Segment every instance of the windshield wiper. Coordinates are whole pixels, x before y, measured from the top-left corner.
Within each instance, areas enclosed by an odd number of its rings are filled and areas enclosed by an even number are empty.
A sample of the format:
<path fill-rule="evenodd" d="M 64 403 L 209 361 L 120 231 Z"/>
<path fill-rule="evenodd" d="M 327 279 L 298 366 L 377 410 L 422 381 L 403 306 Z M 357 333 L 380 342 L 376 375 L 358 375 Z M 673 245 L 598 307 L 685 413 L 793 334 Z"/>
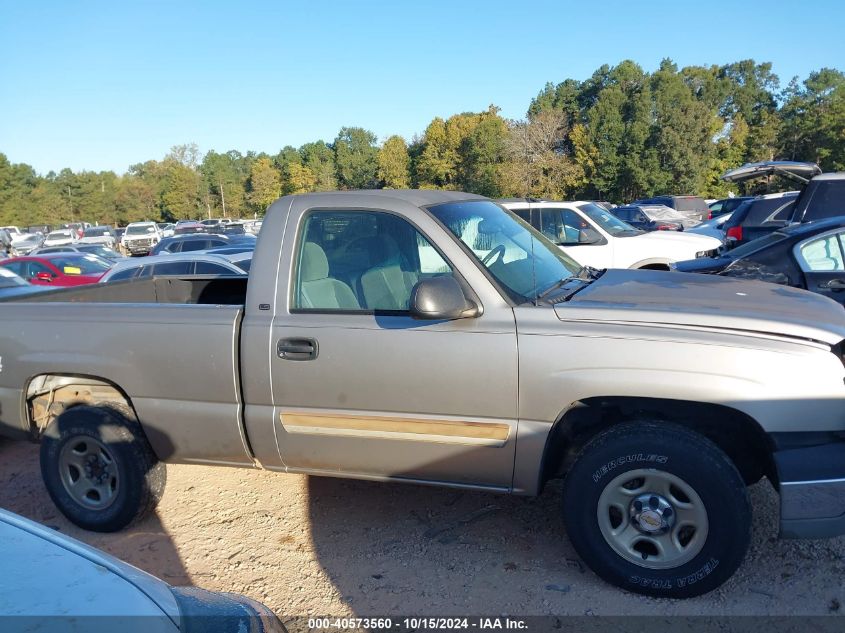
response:
<path fill-rule="evenodd" d="M 538 302 L 543 300 L 554 292 L 562 287 L 571 281 L 578 279 L 578 276 L 572 276 L 570 277 L 564 278 L 554 283 L 548 288 L 538 295 L 536 299 Z"/>
<path fill-rule="evenodd" d="M 576 293 L 584 288 L 603 275 L 606 269 L 598 269 L 588 266 L 583 266 L 575 275 L 562 279 L 556 282 L 537 296 L 537 302 L 542 301 L 569 283 L 575 281 L 583 282 L 574 288 L 562 298 L 563 301 L 567 300 Z"/>

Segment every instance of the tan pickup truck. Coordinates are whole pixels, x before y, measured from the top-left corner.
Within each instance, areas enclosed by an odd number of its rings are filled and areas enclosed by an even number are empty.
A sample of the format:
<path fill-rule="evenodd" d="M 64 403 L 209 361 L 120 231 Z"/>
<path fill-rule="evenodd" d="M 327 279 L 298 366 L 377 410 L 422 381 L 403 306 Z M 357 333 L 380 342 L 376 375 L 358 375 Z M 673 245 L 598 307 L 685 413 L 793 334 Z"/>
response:
<path fill-rule="evenodd" d="M 582 267 L 526 223 L 487 198 L 453 192 L 385 191 L 314 194 L 282 198 L 268 210 L 248 278 L 156 278 L 42 293 L 0 302 L 0 428 L 4 435 L 40 439 L 42 475 L 55 504 L 75 523 L 91 530 L 118 530 L 152 509 L 164 490 L 165 462 L 257 467 L 278 471 L 450 486 L 536 496 L 550 478 L 565 477 L 562 511 L 571 542 L 596 574 L 622 587 L 656 596 L 689 597 L 714 589 L 738 568 L 749 544 L 751 514 L 746 485 L 767 476 L 781 494 L 781 533 L 790 537 L 819 537 L 845 533 L 845 366 L 842 359 L 845 312 L 831 300 L 783 286 L 661 271 L 595 270 Z"/>

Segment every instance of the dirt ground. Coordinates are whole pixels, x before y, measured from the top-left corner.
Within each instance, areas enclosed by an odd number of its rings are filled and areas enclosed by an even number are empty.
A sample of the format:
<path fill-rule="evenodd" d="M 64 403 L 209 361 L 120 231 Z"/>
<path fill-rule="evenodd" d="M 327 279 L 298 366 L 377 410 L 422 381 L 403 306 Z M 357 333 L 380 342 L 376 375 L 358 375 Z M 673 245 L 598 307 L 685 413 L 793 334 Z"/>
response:
<path fill-rule="evenodd" d="M 687 602 L 651 599 L 624 592 L 603 583 L 581 564 L 565 534 L 560 515 L 559 486 L 551 484 L 540 498 L 518 498 L 397 484 L 393 485 L 200 466 L 169 466 L 167 490 L 156 514 L 123 533 L 99 534 L 76 529 L 54 508 L 41 481 L 35 444 L 0 442 L 0 505 L 107 551 L 175 585 L 194 584 L 207 589 L 239 592 L 264 602 L 282 618 L 306 615 L 566 615 L 601 614 L 685 615 L 744 614 L 836 614 L 844 611 L 845 538 L 822 541 L 784 541 L 776 539 L 777 496 L 766 481 L 751 489 L 755 513 L 754 536 L 749 555 L 737 574 L 719 590 Z"/>

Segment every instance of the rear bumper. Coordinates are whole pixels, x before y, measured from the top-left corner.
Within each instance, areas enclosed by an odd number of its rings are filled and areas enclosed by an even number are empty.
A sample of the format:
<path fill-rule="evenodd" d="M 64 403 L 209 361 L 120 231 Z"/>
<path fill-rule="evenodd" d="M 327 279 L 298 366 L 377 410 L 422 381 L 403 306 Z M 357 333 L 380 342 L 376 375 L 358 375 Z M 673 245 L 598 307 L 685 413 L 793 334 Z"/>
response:
<path fill-rule="evenodd" d="M 832 537 L 845 534 L 845 440 L 820 445 L 777 451 L 774 456 L 780 482 L 781 511 L 780 534 L 781 538 L 807 538 L 812 539 Z"/>

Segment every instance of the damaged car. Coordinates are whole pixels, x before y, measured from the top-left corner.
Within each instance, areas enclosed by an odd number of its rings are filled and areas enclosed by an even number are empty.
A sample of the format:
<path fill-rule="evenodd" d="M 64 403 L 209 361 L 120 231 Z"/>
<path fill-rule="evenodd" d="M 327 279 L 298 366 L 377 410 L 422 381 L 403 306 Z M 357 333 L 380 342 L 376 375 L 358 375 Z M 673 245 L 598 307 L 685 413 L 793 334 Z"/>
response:
<path fill-rule="evenodd" d="M 716 274 L 729 277 L 758 280 L 805 289 L 824 295 L 845 305 L 845 249 L 842 244 L 845 239 L 845 216 L 829 219 L 788 226 L 728 251 L 718 257 L 693 259 L 670 264 L 670 269 L 683 272 Z"/>

